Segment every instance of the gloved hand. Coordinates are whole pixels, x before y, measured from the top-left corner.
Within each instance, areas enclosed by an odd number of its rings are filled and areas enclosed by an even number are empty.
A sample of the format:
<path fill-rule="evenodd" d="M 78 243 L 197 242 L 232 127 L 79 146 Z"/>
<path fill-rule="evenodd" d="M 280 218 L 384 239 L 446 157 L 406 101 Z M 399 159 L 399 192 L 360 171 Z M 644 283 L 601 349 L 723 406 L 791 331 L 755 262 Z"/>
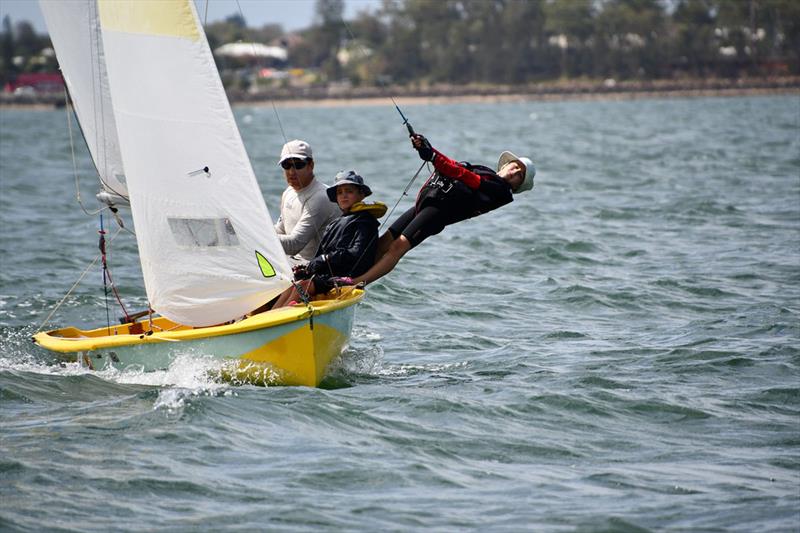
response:
<path fill-rule="evenodd" d="M 308 279 L 311 277 L 311 273 L 308 270 L 306 265 L 302 264 L 301 265 L 297 265 L 292 268 L 294 276 L 295 281 L 298 281 Z"/>
<path fill-rule="evenodd" d="M 314 284 L 317 294 L 322 294 L 330 291 L 335 288 L 356 285 L 351 277 L 340 277 L 318 276 L 314 280 Z"/>
<path fill-rule="evenodd" d="M 327 254 L 323 254 L 315 257 L 305 264 L 305 269 L 307 273 L 307 279 L 316 273 L 321 273 L 326 274 L 331 270 L 327 266 Z"/>
<path fill-rule="evenodd" d="M 419 134 L 416 134 L 411 137 L 412 141 L 412 145 L 417 151 L 421 159 L 425 161 L 433 161 L 434 156 L 434 152 L 432 147 L 428 140 L 424 136 Z"/>

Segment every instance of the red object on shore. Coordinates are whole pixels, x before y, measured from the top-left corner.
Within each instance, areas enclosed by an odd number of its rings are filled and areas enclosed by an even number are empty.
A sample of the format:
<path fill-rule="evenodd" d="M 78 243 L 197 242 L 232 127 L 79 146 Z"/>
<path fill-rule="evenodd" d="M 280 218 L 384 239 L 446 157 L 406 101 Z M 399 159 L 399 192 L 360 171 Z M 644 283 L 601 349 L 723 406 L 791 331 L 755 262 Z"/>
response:
<path fill-rule="evenodd" d="M 37 93 L 49 93 L 62 92 L 64 87 L 63 80 L 60 73 L 55 72 L 51 73 L 23 73 L 18 75 L 14 81 L 7 83 L 4 88 L 5 92 L 14 92 L 23 88 L 28 87 Z"/>

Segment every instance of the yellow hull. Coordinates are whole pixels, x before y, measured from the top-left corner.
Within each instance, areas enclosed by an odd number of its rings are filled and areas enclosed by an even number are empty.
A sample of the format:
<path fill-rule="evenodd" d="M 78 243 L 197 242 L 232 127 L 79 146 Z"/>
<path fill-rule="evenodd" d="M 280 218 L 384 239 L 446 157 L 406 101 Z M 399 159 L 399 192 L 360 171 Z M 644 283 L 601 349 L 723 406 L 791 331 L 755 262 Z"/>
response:
<path fill-rule="evenodd" d="M 179 354 L 192 353 L 224 361 L 222 371 L 229 379 L 272 384 L 318 386 L 324 376 L 329 363 L 340 354 L 350 337 L 356 304 L 363 299 L 363 290 L 346 288 L 339 296 L 328 294 L 325 298 L 311 302 L 311 307 L 301 304 L 261 313 L 232 324 L 198 328 L 177 324 L 163 317 L 131 323 L 89 330 L 70 327 L 37 334 L 32 338 L 40 347 L 68 355 L 68 359 L 80 361 L 95 370 L 111 366 L 119 368 L 138 368 L 145 371 L 165 369 Z"/>

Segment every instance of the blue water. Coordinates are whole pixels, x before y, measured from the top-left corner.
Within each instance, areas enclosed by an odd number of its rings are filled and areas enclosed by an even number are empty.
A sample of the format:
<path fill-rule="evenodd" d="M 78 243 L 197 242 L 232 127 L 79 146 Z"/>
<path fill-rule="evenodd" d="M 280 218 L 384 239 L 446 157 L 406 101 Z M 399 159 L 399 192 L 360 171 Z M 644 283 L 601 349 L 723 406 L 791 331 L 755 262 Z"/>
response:
<path fill-rule="evenodd" d="M 320 389 L 242 386 L 216 381 L 198 354 L 188 354 L 163 373 L 93 372 L 59 361 L 28 340 L 96 255 L 97 217 L 84 215 L 75 200 L 75 183 L 65 111 L 0 111 L 0 530 L 270 530 L 799 531 L 800 516 L 800 96 L 788 96 L 619 101 L 486 103 L 402 106 L 409 119 L 437 148 L 458 159 L 491 164 L 503 148 L 531 157 L 538 166 L 535 189 L 501 210 L 455 225 L 412 251 L 390 275 L 372 286 L 358 312 L 351 345 Z M 394 206 L 419 163 L 390 104 L 370 107 L 277 107 L 286 135 L 311 142 L 322 181 L 351 166 L 365 176 L 377 199 Z M 237 120 L 273 217 L 284 183 L 276 161 L 284 137 L 270 106 L 236 108 Z M 46 325 L 100 325 L 106 320 L 100 270 L 94 266 Z M 146 305 L 133 237 L 123 232 L 112 243 L 111 268 L 126 305 L 138 311 Z M 75 148 L 83 201 L 93 209 L 92 167 L 81 144 Z M 416 186 L 391 218 L 411 203 Z"/>

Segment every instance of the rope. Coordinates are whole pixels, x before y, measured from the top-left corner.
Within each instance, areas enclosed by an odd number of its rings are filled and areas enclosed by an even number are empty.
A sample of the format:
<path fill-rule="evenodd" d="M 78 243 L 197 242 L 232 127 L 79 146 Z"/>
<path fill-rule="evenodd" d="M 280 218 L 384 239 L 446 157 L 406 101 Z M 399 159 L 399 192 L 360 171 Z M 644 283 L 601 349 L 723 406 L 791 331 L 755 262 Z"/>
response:
<path fill-rule="evenodd" d="M 303 288 L 301 284 L 293 280 L 290 280 L 295 290 L 298 294 L 303 302 L 306 306 L 309 314 L 309 325 L 312 330 L 313 328 L 313 323 L 314 309 L 311 303 L 311 299 L 307 291 Z M 313 276 L 309 279 L 313 284 Z"/>
<path fill-rule="evenodd" d="M 77 280 L 53 309 L 43 322 L 41 322 L 36 331 L 36 333 L 41 332 L 43 328 L 50 320 L 55 313 L 83 279 L 89 271 L 101 258 L 103 254 L 98 254 L 91 262 L 82 273 Z M 123 228 L 118 228 L 116 232 L 109 241 L 109 245 L 115 239 L 122 229 Z"/>
<path fill-rule="evenodd" d="M 360 286 L 356 285 L 352 285 L 350 286 L 345 286 L 337 287 L 337 291 L 338 295 L 335 299 L 336 302 L 342 300 Z"/>

